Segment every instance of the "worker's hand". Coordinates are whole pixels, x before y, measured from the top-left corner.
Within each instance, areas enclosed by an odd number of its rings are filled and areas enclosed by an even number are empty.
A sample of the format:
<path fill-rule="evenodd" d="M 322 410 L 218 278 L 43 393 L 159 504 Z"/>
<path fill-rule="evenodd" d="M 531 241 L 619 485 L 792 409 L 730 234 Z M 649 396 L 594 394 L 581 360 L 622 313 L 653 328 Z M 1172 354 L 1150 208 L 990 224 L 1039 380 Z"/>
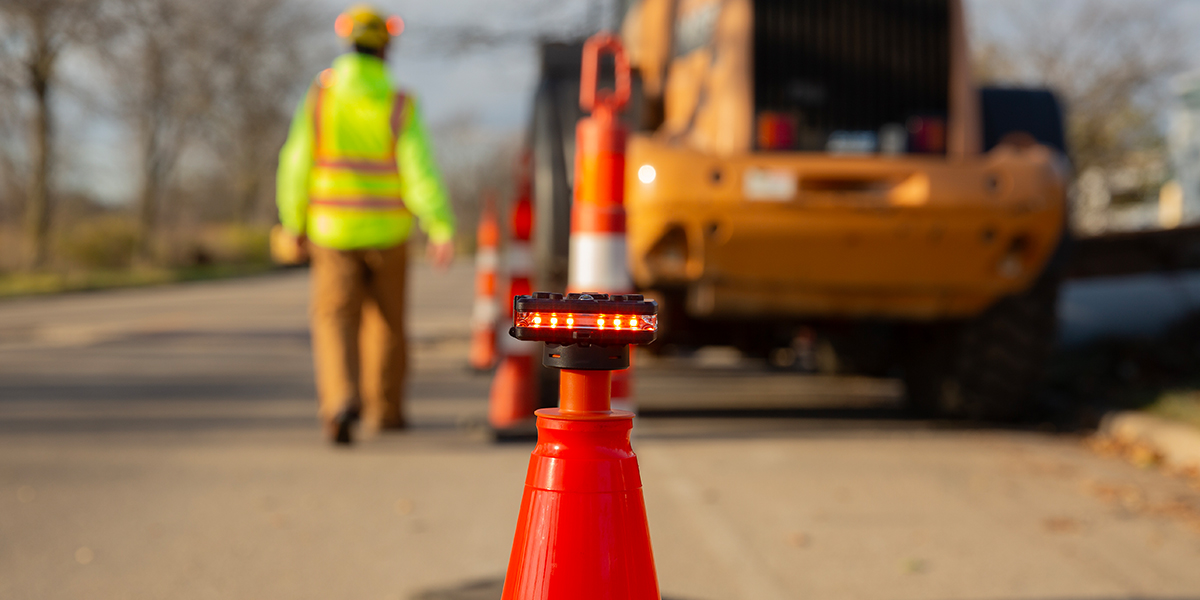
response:
<path fill-rule="evenodd" d="M 439 269 L 444 269 L 448 267 L 453 260 L 455 252 L 452 241 L 437 243 L 430 241 L 427 248 L 427 253 L 432 264 Z"/>
<path fill-rule="evenodd" d="M 300 234 L 295 237 L 297 257 L 301 262 L 306 261 L 310 259 L 308 237 L 304 234 Z"/>

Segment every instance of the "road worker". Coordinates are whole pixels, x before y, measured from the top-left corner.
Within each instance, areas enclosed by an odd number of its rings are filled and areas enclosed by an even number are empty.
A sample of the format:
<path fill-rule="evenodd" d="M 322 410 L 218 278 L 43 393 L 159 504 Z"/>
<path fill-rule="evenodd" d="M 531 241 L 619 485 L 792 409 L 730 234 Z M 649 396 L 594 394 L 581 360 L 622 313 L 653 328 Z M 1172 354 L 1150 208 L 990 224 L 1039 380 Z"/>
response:
<path fill-rule="evenodd" d="M 359 419 L 366 431 L 403 429 L 406 425 L 403 403 L 406 362 L 405 315 L 406 243 L 415 221 L 429 239 L 427 253 L 436 267 L 444 267 L 452 261 L 455 223 L 415 98 L 391 84 L 385 62 L 390 42 L 404 27 L 399 17 L 386 18 L 370 6 L 355 5 L 336 18 L 335 29 L 351 48 L 317 77 L 296 112 L 278 164 L 277 201 L 281 224 L 311 258 L 311 320 L 319 409 L 327 438 L 337 444 L 350 444 Z"/>

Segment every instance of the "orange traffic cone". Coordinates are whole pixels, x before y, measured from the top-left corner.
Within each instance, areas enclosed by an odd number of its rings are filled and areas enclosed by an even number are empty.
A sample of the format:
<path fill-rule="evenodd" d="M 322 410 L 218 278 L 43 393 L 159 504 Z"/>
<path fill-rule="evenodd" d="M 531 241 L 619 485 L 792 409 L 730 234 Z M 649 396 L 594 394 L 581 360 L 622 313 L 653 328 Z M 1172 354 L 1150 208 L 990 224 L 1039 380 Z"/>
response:
<path fill-rule="evenodd" d="M 512 235 L 508 245 L 505 261 L 508 274 L 508 294 L 504 297 L 506 321 L 500 323 L 500 349 L 502 357 L 492 384 L 489 399 L 489 425 L 498 436 L 531 434 L 536 392 L 533 357 L 538 349 L 536 343 L 516 340 L 507 335 L 507 329 L 512 320 L 512 301 L 514 297 L 531 293 L 530 277 L 532 266 L 530 239 L 532 232 L 532 207 L 528 179 L 523 177 L 512 215 Z"/>
<path fill-rule="evenodd" d="M 634 288 L 628 265 L 626 239 L 626 216 L 624 206 L 625 157 L 628 130 L 616 117 L 629 99 L 630 71 L 624 51 L 618 42 L 594 37 L 585 45 L 582 68 L 580 103 L 583 110 L 592 112 L 591 116 L 578 121 L 576 139 L 574 201 L 572 211 L 568 280 L 568 292 L 600 292 L 610 294 L 628 294 Z M 615 409 L 636 412 L 632 389 L 632 373 L 630 368 L 612 373 L 612 404 Z M 600 50 L 610 51 L 615 57 L 616 88 L 612 93 L 598 94 L 596 86 Z"/>
<path fill-rule="evenodd" d="M 517 299 L 519 318 L 513 332 L 518 338 L 545 341 L 544 365 L 560 369 L 560 408 L 539 409 L 537 415 L 538 444 L 532 453 L 501 600 L 656 600 L 660 599 L 638 464 L 629 442 L 634 414 L 610 408 L 611 372 L 628 366 L 630 344 L 652 342 L 656 327 L 656 304 L 637 296 L 569 295 L 542 293 Z M 551 315 L 567 316 L 566 325 L 544 326 Z M 623 331 L 613 328 L 613 322 L 630 323 Z M 587 339 L 589 344 L 577 344 L 576 339 Z M 590 320 L 595 326 L 581 325 Z"/>
<path fill-rule="evenodd" d="M 489 397 L 488 422 L 494 433 L 501 436 L 525 431 L 534 409 L 533 401 L 535 393 L 533 378 L 533 357 L 529 355 L 508 355 L 500 363 L 495 372 Z"/>
<path fill-rule="evenodd" d="M 499 229 L 496 217 L 494 195 L 488 194 L 485 198 L 485 202 L 477 232 L 476 269 L 476 295 L 472 320 L 472 336 L 469 357 L 469 364 L 474 370 L 485 371 L 495 366 L 497 358 L 496 347 L 497 324 L 499 311 L 496 296 L 496 284 L 497 250 L 499 242 Z"/>

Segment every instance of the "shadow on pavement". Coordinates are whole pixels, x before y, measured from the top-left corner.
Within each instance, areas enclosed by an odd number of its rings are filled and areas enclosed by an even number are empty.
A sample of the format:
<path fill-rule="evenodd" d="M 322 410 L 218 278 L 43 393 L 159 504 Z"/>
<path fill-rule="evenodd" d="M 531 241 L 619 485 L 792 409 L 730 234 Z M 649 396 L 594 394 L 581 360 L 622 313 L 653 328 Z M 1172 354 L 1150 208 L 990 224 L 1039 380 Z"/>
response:
<path fill-rule="evenodd" d="M 290 342 L 311 347 L 311 337 L 308 329 L 266 330 L 247 329 L 231 330 L 203 330 L 173 329 L 158 331 L 127 331 L 88 345 L 90 347 L 100 347 L 133 343 L 138 344 L 163 343 L 207 343 L 232 344 L 247 340 L 260 340 L 268 342 Z"/>
<path fill-rule="evenodd" d="M 0 381 L 0 404 L 7 402 L 126 402 L 146 401 L 161 402 L 186 401 L 223 402 L 255 402 L 315 398 L 314 386 L 307 371 L 287 376 L 241 376 L 236 378 L 222 375 L 206 376 L 179 376 L 168 378 L 154 375 L 117 373 L 109 375 L 83 376 L 61 375 L 52 381 L 30 377 L 23 381 Z M 439 385 L 435 382 L 416 381 L 411 384 L 409 395 L 426 400 L 456 399 L 464 393 L 458 387 Z"/>
<path fill-rule="evenodd" d="M 411 596 L 411 600 L 495 600 L 500 598 L 503 590 L 503 578 L 499 579 L 486 579 L 472 581 L 455 586 L 424 591 Z"/>
<path fill-rule="evenodd" d="M 286 400 L 313 395 L 311 383 L 306 380 L 297 381 L 283 381 L 246 378 L 240 381 L 214 377 L 188 379 L 180 377 L 171 380 L 149 381 L 135 381 L 132 377 L 98 376 L 94 377 L 74 377 L 69 381 L 33 381 L 22 383 L 0 383 L 0 401 L 47 402 L 116 402 L 123 403 L 141 401 L 165 402 L 182 401 L 233 402 Z"/>
<path fill-rule="evenodd" d="M 411 600 L 497 600 L 501 597 L 503 590 L 503 578 L 475 580 L 451 587 L 428 590 L 411 596 Z M 663 596 L 661 600 L 688 600 L 675 596 Z"/>
<path fill-rule="evenodd" d="M 421 592 L 411 596 L 409 600 L 497 600 L 501 597 L 503 590 L 503 578 L 474 580 L 454 586 L 443 588 L 437 588 Z M 1103 600 L 1161 600 L 1154 598 L 1139 596 L 1132 596 L 1124 598 L 1107 598 Z M 661 600 L 689 600 L 680 597 L 663 595 Z M 1180 597 L 1171 600 L 1200 600 L 1200 597 Z M 1075 598 L 1065 600 L 1101 600 L 1097 598 Z"/>
<path fill-rule="evenodd" d="M 228 416 L 206 417 L 189 416 L 185 417 L 126 417 L 102 418 L 86 415 L 77 417 L 30 418 L 13 417 L 0 420 L 0 434 L 44 435 L 49 434 L 87 434 L 184 433 L 250 431 L 288 431 L 304 429 L 316 429 L 316 418 L 311 416 L 299 417 L 282 417 Z"/>
<path fill-rule="evenodd" d="M 641 410 L 635 434 L 640 439 L 735 439 L 771 437 L 812 437 L 870 435 L 891 432 L 895 433 L 1000 431 L 1049 433 L 1071 433 L 1081 431 L 1074 420 L 1057 418 L 1036 419 L 1016 424 L 976 422 L 951 419 L 928 419 L 915 417 L 901 408 L 821 408 L 739 409 L 663 409 Z"/>
<path fill-rule="evenodd" d="M 861 420 L 872 421 L 876 420 L 917 421 L 898 409 L 869 408 L 863 409 L 831 408 L 765 408 L 763 409 L 640 409 L 638 415 L 649 419 L 666 418 L 701 419 L 785 419 L 808 420 L 818 419 Z"/>

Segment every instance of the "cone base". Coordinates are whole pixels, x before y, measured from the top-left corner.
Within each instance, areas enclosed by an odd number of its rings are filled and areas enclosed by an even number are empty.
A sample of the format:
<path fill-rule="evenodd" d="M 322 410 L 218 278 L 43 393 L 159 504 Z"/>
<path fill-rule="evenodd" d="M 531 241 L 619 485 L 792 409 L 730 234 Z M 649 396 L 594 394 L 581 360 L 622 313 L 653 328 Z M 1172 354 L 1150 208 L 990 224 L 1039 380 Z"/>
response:
<path fill-rule="evenodd" d="M 526 487 L 517 531 L 526 533 L 516 539 L 501 600 L 661 600 L 650 545 L 642 491 L 590 494 L 556 492 Z"/>
<path fill-rule="evenodd" d="M 660 600 L 637 461 L 628 441 L 634 415 L 623 411 L 566 415 L 558 409 L 537 410 L 538 444 L 532 453 L 502 600 Z"/>

